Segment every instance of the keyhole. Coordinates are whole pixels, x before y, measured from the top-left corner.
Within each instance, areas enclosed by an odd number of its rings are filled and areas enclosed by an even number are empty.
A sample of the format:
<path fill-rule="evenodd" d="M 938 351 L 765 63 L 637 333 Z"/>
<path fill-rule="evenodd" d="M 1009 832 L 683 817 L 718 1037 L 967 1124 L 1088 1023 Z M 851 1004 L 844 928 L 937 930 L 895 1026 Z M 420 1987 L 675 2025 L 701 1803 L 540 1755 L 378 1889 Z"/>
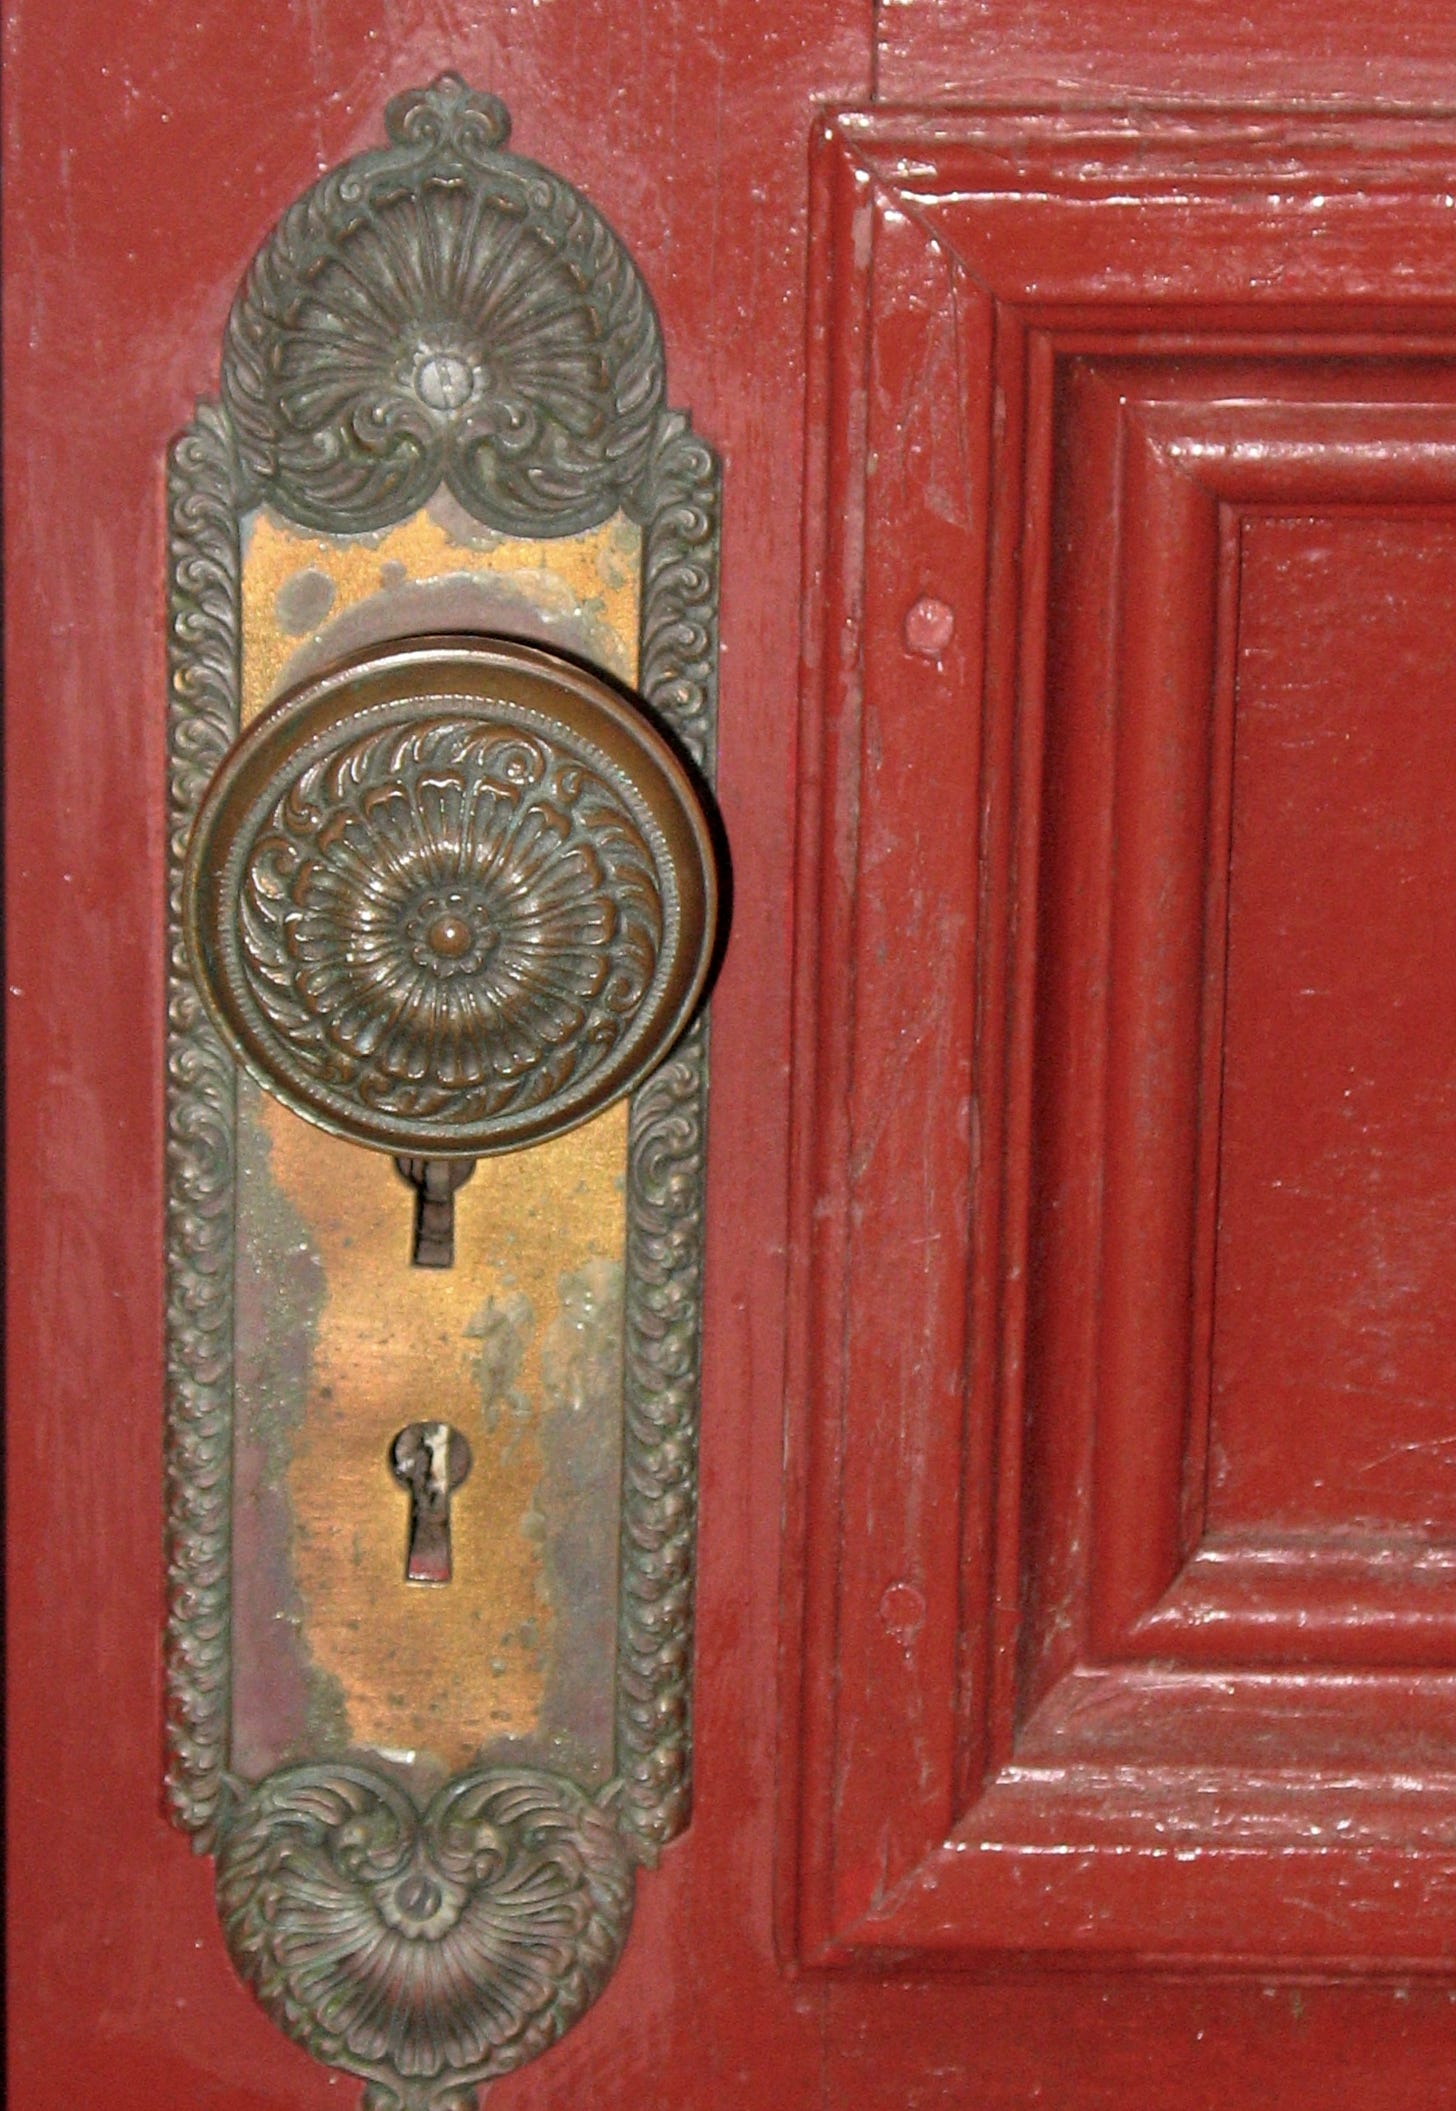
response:
<path fill-rule="evenodd" d="M 462 1433 L 445 1422 L 415 1422 L 399 1432 L 391 1444 L 390 1465 L 394 1477 L 411 1495 L 406 1581 L 425 1584 L 447 1584 L 451 1578 L 450 1509 L 452 1492 L 464 1482 L 472 1465 L 470 1446 Z"/>
<path fill-rule="evenodd" d="M 414 1266 L 446 1269 L 454 1265 L 454 1193 L 474 1172 L 474 1160 L 451 1160 L 400 1156 L 394 1160 L 399 1175 L 416 1190 L 416 1209 L 412 1256 Z"/>

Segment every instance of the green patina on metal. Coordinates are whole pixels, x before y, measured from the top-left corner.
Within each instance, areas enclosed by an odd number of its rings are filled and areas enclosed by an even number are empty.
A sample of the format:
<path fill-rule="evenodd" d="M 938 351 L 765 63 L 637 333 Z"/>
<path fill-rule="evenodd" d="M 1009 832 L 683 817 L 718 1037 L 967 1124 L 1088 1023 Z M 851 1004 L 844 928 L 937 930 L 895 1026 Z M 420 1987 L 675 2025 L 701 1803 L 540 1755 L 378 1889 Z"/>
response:
<path fill-rule="evenodd" d="M 691 1640 L 707 1055 L 701 1016 L 630 1099 L 625 1280 L 562 1282 L 549 1382 L 570 1392 L 574 1359 L 622 1359 L 613 1775 L 586 1788 L 551 1768 L 484 1765 L 457 1775 L 421 1807 L 387 1770 L 327 1754 L 342 1731 L 327 1695 L 314 1697 L 307 1722 L 324 1750 L 254 1781 L 237 1769 L 230 1742 L 237 1072 L 198 997 L 182 937 L 182 880 L 188 836 L 207 787 L 240 732 L 240 553 L 248 515 L 259 506 L 328 534 L 363 534 L 404 518 L 443 490 L 487 531 L 564 536 L 621 512 L 642 527 L 640 691 L 656 723 L 707 780 L 714 756 L 719 484 L 714 456 L 666 402 L 661 338 L 648 294 L 624 249 L 593 209 L 560 178 L 508 152 L 505 109 L 449 76 L 389 106 L 388 145 L 329 174 L 286 213 L 250 271 L 227 330 L 220 404 L 202 406 L 170 458 L 169 955 L 167 1070 L 167 1791 L 175 1822 L 218 1860 L 219 1906 L 234 1961 L 280 2026 L 319 2057 L 365 2079 L 370 2111 L 464 2111 L 479 2084 L 516 2067 L 559 2038 L 605 1984 L 630 1926 L 634 1864 L 650 1864 L 688 1822 L 691 1788 Z M 580 1549 L 554 1548 L 555 1579 L 569 1589 Z M 296 1319 L 308 1333 L 308 1287 L 294 1275 Z M 579 1470 L 565 1447 L 547 1463 L 558 1478 Z M 538 1905 L 524 1917 L 509 1905 L 525 1885 Z M 377 1968 L 389 1983 L 383 2007 L 368 1992 Z"/>

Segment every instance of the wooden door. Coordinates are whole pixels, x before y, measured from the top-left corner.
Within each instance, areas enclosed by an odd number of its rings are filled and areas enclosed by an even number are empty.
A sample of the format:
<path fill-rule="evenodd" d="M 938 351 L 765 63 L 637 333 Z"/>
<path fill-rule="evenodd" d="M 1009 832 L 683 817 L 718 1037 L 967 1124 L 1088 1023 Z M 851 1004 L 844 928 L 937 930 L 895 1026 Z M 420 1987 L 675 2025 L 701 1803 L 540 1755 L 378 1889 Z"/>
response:
<path fill-rule="evenodd" d="M 266 2111 L 352 2098 L 266 2023 L 225 1962 L 209 1887 L 161 1814 L 161 1118 L 164 448 L 214 374 L 236 279 L 284 203 L 376 131 L 384 99 L 448 66 L 511 102 L 518 143 L 579 182 L 625 236 L 662 308 L 672 389 L 725 462 L 721 794 L 735 860 L 733 942 L 715 998 L 693 1824 L 642 1887 L 627 1956 L 590 2017 L 495 2094 L 502 2107 L 1158 2110 L 1456 2101 L 1456 1604 L 1452 826 L 1456 797 L 1456 150 L 1448 10 L 1406 0 L 1276 0 L 1256 11 L 1123 0 L 796 0 L 779 6 L 334 0 L 275 9 L 16 5 L 7 80 L 11 2102 Z"/>

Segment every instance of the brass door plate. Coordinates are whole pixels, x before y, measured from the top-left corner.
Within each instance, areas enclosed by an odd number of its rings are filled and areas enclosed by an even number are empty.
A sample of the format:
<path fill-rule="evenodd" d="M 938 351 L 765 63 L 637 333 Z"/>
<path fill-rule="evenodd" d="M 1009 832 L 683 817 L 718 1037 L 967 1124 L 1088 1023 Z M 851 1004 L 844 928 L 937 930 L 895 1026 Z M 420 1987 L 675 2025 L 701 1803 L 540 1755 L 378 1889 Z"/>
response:
<path fill-rule="evenodd" d="M 687 1824 L 706 1049 L 700 994 L 715 942 L 713 760 L 719 491 L 715 459 L 666 402 L 662 341 L 646 289 L 617 237 L 569 184 L 507 151 L 504 108 L 449 76 L 389 106 L 387 145 L 328 174 L 283 215 L 241 288 L 225 337 L 220 403 L 202 406 L 170 459 L 170 934 L 167 1060 L 167 1794 L 174 1821 L 217 1860 L 219 1910 L 233 1962 L 279 2025 L 321 2059 L 363 2078 L 370 2111 L 450 2111 L 557 2039 L 600 1992 L 627 1936 L 635 1878 Z M 540 1035 L 481 1079 L 477 1028 L 493 957 L 497 1013 L 540 964 L 538 928 L 516 936 L 446 860 L 427 888 L 388 895 L 401 824 L 417 861 L 462 838 L 420 823 L 460 795 L 571 847 L 568 893 L 530 879 L 574 962 L 570 1001 L 530 1011 Z M 508 714 L 553 794 L 511 804 Z M 417 954 L 437 1026 L 380 1044 L 416 1003 Z M 318 845 L 358 879 L 338 925 Z M 476 817 L 476 874 L 506 870 Z M 346 1008 L 388 984 L 378 1020 Z M 241 983 L 238 916 L 255 919 Z M 428 663 L 403 719 L 398 693 Z"/>

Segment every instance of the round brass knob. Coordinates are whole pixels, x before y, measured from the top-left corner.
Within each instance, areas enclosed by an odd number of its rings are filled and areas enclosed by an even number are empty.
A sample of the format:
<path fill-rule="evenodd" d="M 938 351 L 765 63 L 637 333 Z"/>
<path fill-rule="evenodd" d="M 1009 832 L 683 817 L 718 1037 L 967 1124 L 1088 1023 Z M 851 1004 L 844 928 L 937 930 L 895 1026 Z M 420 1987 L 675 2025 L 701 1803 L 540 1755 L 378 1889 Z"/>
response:
<path fill-rule="evenodd" d="M 693 1011 L 709 968 L 716 914 L 715 858 L 705 812 L 690 775 L 646 715 L 604 681 L 550 652 L 501 639 L 456 635 L 407 639 L 355 656 L 277 700 L 242 736 L 210 784 L 193 830 L 184 880 L 184 919 L 195 976 L 218 1025 L 250 1072 L 301 1115 L 348 1139 L 397 1154 L 476 1156 L 517 1148 L 577 1125 L 632 1088 L 665 1054 Z"/>

